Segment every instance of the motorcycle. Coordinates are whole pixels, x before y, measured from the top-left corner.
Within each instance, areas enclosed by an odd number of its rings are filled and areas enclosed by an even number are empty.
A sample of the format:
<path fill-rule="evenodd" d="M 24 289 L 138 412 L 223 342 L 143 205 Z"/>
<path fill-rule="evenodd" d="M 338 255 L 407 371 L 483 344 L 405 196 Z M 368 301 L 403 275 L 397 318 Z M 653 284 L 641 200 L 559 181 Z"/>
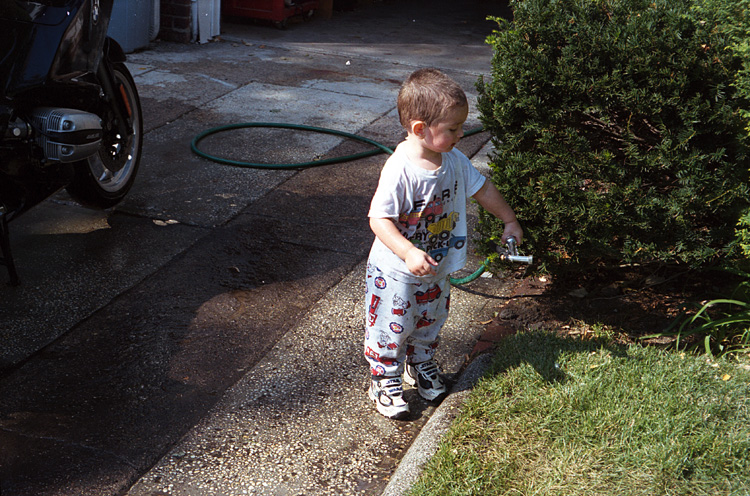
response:
<path fill-rule="evenodd" d="M 114 0 L 3 0 L 0 4 L 0 264 L 6 265 L 11 285 L 20 284 L 11 250 L 8 223 L 63 188 L 79 203 L 96 208 L 110 208 L 122 200 L 133 184 L 139 165 L 142 146 L 142 113 L 137 90 L 133 78 L 125 64 L 125 54 L 118 42 L 106 36 Z"/>

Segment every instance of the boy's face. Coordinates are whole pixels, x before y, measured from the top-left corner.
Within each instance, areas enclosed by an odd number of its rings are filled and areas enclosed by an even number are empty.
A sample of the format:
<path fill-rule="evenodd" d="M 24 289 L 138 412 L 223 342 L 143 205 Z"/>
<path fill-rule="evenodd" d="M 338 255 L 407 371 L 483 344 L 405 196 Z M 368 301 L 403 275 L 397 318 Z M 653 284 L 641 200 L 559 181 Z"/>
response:
<path fill-rule="evenodd" d="M 427 148 L 435 152 L 443 153 L 451 151 L 461 139 L 463 135 L 463 126 L 468 116 L 468 106 L 460 106 L 452 109 L 446 119 L 432 123 L 426 130 L 424 137 L 424 142 Z"/>

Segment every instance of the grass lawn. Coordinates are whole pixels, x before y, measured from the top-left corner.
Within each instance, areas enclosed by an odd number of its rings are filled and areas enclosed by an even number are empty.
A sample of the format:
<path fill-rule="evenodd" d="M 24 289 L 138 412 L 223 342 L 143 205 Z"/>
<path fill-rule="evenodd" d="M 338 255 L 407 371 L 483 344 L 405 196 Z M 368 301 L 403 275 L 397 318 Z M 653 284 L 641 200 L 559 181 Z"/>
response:
<path fill-rule="evenodd" d="M 492 370 L 473 391 L 462 412 L 410 494 L 415 495 L 556 495 L 725 495 L 750 496 L 750 369 L 744 364 L 647 347 L 613 345 L 556 336 L 548 333 L 522 333 L 508 338 L 499 346 Z"/>

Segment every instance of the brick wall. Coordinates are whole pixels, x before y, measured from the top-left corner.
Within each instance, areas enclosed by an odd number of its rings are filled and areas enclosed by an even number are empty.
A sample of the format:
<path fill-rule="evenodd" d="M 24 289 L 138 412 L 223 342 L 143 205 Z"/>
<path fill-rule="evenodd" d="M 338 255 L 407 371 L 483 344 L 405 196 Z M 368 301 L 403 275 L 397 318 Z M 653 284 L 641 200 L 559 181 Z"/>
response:
<path fill-rule="evenodd" d="M 163 40 L 187 43 L 191 41 L 192 36 L 191 29 L 192 24 L 191 13 L 191 0 L 161 0 L 160 5 L 160 29 L 159 38 Z"/>

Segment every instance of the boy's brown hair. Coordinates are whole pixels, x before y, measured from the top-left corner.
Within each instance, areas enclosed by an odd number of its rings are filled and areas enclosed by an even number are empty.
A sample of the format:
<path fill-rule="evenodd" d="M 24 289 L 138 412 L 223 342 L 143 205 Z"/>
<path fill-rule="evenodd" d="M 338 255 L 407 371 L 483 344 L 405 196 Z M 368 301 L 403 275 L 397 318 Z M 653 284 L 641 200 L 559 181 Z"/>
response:
<path fill-rule="evenodd" d="M 458 106 L 468 106 L 468 101 L 464 92 L 458 84 L 439 70 L 432 68 L 425 68 L 414 71 L 403 83 L 398 95 L 397 106 L 401 125 L 408 129 L 412 120 L 424 121 L 428 126 L 445 118 L 452 109 Z"/>

